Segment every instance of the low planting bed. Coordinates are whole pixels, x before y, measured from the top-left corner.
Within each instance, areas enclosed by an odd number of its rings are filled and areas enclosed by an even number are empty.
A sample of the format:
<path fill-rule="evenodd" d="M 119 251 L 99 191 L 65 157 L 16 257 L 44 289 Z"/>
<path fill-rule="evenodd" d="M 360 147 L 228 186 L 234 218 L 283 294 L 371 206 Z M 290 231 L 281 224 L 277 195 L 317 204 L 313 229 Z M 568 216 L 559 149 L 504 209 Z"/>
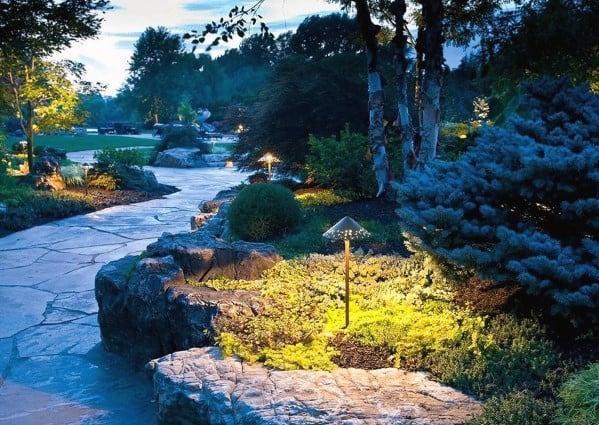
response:
<path fill-rule="evenodd" d="M 597 423 L 597 334 L 555 327 L 540 311 L 530 311 L 518 286 L 511 289 L 484 281 L 466 270 L 451 268 L 424 252 L 408 253 L 394 228 L 393 211 L 378 201 L 354 201 L 337 192 L 312 190 L 294 193 L 302 206 L 302 220 L 296 229 L 267 237 L 267 244 L 236 241 L 227 224 L 228 203 L 235 193 L 227 193 L 226 200 L 215 203 L 216 215 L 205 203 L 207 218 L 193 234 L 165 235 L 142 256 L 105 267 L 99 274 L 96 284 L 103 340 L 107 348 L 133 358 L 137 364 L 164 355 L 148 364 L 159 402 L 159 416 L 162 422 L 203 420 L 207 423 L 340 423 L 414 423 L 498 425 L 543 424 L 588 424 Z M 335 253 L 341 247 L 318 240 L 327 227 L 346 214 L 354 216 L 374 234 L 371 240 L 356 244 L 350 270 L 350 326 L 344 329 L 343 257 Z"/>

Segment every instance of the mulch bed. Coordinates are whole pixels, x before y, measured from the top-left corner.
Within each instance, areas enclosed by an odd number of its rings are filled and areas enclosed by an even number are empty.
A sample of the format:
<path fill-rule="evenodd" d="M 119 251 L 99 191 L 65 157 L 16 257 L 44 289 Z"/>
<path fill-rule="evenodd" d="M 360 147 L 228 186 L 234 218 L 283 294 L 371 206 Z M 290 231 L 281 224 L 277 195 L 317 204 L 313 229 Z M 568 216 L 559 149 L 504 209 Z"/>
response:
<path fill-rule="evenodd" d="M 333 357 L 333 362 L 340 367 L 345 368 L 357 368 L 370 370 L 384 368 L 393 367 L 393 361 L 391 356 L 391 352 L 383 347 L 373 347 L 362 344 L 350 338 L 345 337 L 342 335 L 338 335 L 331 341 L 331 345 L 341 353 Z"/>
<path fill-rule="evenodd" d="M 456 286 L 456 293 L 454 301 L 461 306 L 468 307 L 477 313 L 482 314 L 497 314 L 503 312 L 509 312 L 514 310 L 516 300 L 523 292 L 523 287 L 516 285 L 510 285 L 500 286 L 491 281 L 474 276 L 468 279 L 468 281 Z"/>

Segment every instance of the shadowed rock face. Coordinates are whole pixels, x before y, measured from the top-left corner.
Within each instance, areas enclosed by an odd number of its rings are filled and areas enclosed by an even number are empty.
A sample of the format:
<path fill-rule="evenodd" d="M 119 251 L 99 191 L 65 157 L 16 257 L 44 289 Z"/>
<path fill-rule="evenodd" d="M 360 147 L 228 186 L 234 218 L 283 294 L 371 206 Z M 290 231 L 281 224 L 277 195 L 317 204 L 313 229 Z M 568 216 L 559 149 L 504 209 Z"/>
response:
<path fill-rule="evenodd" d="M 171 256 L 156 258 L 148 258 L 140 260 L 135 257 L 126 257 L 106 265 L 97 273 L 95 292 L 99 307 L 98 318 L 103 344 L 108 351 L 121 354 L 139 366 L 154 358 L 176 351 L 213 344 L 214 336 L 212 321 L 217 314 L 226 316 L 240 314 L 249 308 L 253 312 L 259 308 L 252 293 L 245 291 L 232 291 L 220 292 L 207 288 L 186 285 L 183 271 Z"/>
<path fill-rule="evenodd" d="M 445 425 L 462 424 L 480 412 L 480 404 L 462 393 L 428 379 L 424 373 L 408 372 L 393 368 L 372 370 L 338 369 L 331 372 L 307 371 L 272 371 L 260 365 L 251 365 L 232 358 L 222 359 L 218 348 L 211 347 L 175 353 L 150 362 L 146 368 L 153 374 L 154 385 L 159 403 L 159 421 L 170 424 L 259 424 L 263 425 L 296 424 L 368 424 Z"/>

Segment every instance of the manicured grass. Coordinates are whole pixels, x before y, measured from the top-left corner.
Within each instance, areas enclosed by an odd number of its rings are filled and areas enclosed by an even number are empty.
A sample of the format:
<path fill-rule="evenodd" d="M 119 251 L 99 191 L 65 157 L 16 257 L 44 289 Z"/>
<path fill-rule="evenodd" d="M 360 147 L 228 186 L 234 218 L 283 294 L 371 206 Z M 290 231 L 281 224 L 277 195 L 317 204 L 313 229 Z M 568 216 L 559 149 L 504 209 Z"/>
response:
<path fill-rule="evenodd" d="M 106 148 L 116 148 L 146 146 L 153 146 L 157 144 L 159 140 L 139 138 L 126 136 L 114 135 L 91 135 L 81 136 L 59 135 L 40 135 L 35 137 L 33 145 L 42 146 L 42 145 L 54 148 L 62 149 L 69 152 L 88 150 L 94 150 Z M 19 140 L 13 138 L 8 142 L 11 144 Z"/>

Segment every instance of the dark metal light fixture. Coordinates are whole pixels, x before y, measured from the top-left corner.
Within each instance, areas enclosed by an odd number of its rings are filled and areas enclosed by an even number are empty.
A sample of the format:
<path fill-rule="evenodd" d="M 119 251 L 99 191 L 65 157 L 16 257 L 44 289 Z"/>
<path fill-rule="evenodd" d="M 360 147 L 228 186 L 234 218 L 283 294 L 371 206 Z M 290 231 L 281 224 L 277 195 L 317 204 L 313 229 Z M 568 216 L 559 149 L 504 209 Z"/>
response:
<path fill-rule="evenodd" d="M 345 248 L 344 261 L 345 259 L 345 327 L 349 327 L 349 298 L 350 294 L 349 283 L 350 246 L 350 241 L 353 240 L 363 239 L 369 237 L 370 233 L 354 220 L 350 217 L 346 216 L 323 234 L 323 237 L 332 240 L 343 240 Z"/>
<path fill-rule="evenodd" d="M 82 167 L 84 171 L 85 183 L 85 194 L 87 197 L 88 193 L 89 183 L 88 174 L 90 170 L 93 167 L 88 163 L 84 163 L 83 162 Z"/>

